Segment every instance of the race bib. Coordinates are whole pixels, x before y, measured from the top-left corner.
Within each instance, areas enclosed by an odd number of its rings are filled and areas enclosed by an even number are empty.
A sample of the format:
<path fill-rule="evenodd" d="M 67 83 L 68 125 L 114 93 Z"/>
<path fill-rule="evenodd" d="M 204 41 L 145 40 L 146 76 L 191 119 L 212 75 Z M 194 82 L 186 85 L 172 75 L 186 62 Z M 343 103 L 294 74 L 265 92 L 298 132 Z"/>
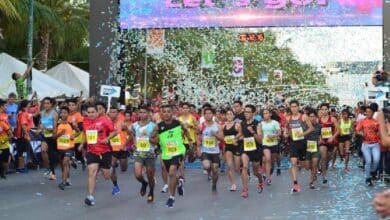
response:
<path fill-rule="evenodd" d="M 98 131 L 96 130 L 87 130 L 86 133 L 87 144 L 96 144 L 98 139 Z"/>
<path fill-rule="evenodd" d="M 225 144 L 229 144 L 230 145 L 234 144 L 234 142 L 235 136 L 233 135 L 229 135 L 231 136 L 225 136 L 224 139 Z"/>
<path fill-rule="evenodd" d="M 119 134 L 110 139 L 110 142 L 111 146 L 120 146 L 121 144 L 121 139 Z"/>
<path fill-rule="evenodd" d="M 45 138 L 46 137 L 52 137 L 53 135 L 53 131 L 50 131 L 46 129 L 44 129 L 43 133 Z"/>
<path fill-rule="evenodd" d="M 350 129 L 351 128 L 341 128 L 341 135 L 350 135 L 351 134 Z"/>
<path fill-rule="evenodd" d="M 267 146 L 274 146 L 278 144 L 278 140 L 277 137 L 272 137 L 266 136 L 263 140 L 263 144 Z"/>
<path fill-rule="evenodd" d="M 293 128 L 291 129 L 292 135 L 292 137 L 293 141 L 297 141 L 302 140 L 304 139 L 303 132 L 303 131 L 302 127 L 298 127 L 300 128 Z"/>
<path fill-rule="evenodd" d="M 58 140 L 58 145 L 64 147 L 70 147 L 70 136 L 68 135 L 63 135 L 59 137 Z"/>
<path fill-rule="evenodd" d="M 207 148 L 215 148 L 216 146 L 216 141 L 215 137 L 205 136 L 204 135 L 203 142 L 204 146 Z"/>
<path fill-rule="evenodd" d="M 136 147 L 137 151 L 142 152 L 146 152 L 150 151 L 151 146 L 150 143 L 149 138 L 144 138 L 138 137 L 136 140 Z"/>
<path fill-rule="evenodd" d="M 317 152 L 317 141 L 312 141 L 308 140 L 307 143 L 307 151 L 313 153 L 313 152 Z"/>
<path fill-rule="evenodd" d="M 323 139 L 327 139 L 331 137 L 332 137 L 332 128 L 330 127 L 325 127 L 327 128 L 322 128 L 321 131 L 321 136 Z"/>
<path fill-rule="evenodd" d="M 177 142 L 173 141 L 168 142 L 166 144 L 167 154 L 170 156 L 175 156 L 179 154 L 179 151 Z"/>
<path fill-rule="evenodd" d="M 254 137 L 250 137 L 248 138 L 244 138 L 244 151 L 253 151 L 257 149 L 256 147 L 256 143 Z"/>

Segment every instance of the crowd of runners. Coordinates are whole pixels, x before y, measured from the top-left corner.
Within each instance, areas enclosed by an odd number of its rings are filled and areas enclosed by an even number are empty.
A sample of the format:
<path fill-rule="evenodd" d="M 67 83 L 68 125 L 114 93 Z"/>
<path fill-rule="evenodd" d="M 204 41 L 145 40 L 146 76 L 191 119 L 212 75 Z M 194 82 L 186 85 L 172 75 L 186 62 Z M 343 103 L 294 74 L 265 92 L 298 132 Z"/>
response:
<path fill-rule="evenodd" d="M 323 103 L 318 106 L 301 106 L 297 100 L 292 100 L 283 104 L 259 106 L 235 100 L 230 107 L 221 107 L 206 103 L 199 109 L 189 103 L 155 105 L 151 106 L 141 105 L 136 108 L 129 106 L 111 106 L 108 110 L 105 103 L 74 98 L 59 102 L 49 96 L 38 102 L 35 96 L 32 100 L 23 100 L 16 102 L 17 96 L 11 92 L 6 100 L 0 100 L 0 176 L 5 179 L 10 166 L 15 168 L 17 173 L 28 173 L 26 162 L 32 162 L 48 169 L 46 176 L 51 180 L 59 179 L 58 188 L 65 191 L 71 184 L 71 169 L 80 166 L 88 171 L 88 191 L 84 203 L 90 206 L 95 204 L 95 187 L 97 175 L 101 172 L 105 179 L 112 181 L 112 196 L 120 193 L 117 171 L 126 172 L 129 166 L 128 157 L 134 158 L 134 176 L 140 184 L 140 196 L 146 196 L 148 203 L 154 202 L 155 193 L 156 161 L 160 162 L 163 182 L 161 192 L 168 194 L 166 206 L 172 208 L 175 202 L 175 195 L 183 196 L 186 179 L 185 174 L 185 165 L 198 159 L 202 161 L 203 171 L 211 183 L 211 193 L 217 192 L 219 172 L 227 172 L 231 192 L 239 191 L 242 198 L 246 198 L 253 193 L 262 193 L 266 185 L 272 185 L 272 175 L 281 175 L 281 156 L 289 155 L 291 166 L 291 183 L 286 183 L 286 187 L 291 187 L 292 193 L 297 193 L 303 188 L 308 190 L 317 188 L 319 184 L 328 184 L 328 173 L 335 169 L 335 162 L 342 160 L 344 172 L 348 173 L 351 151 L 361 155 L 365 178 L 365 182 L 361 183 L 371 187 L 383 175 L 390 174 L 390 151 L 382 144 L 379 119 L 387 118 L 387 114 L 378 113 L 378 105 L 374 103 L 355 107 L 332 108 L 328 103 Z M 300 185 L 299 169 L 310 169 L 309 186 Z M 258 180 L 256 189 L 250 189 L 248 182 L 251 177 Z M 59 165 L 61 173 L 55 171 Z"/>

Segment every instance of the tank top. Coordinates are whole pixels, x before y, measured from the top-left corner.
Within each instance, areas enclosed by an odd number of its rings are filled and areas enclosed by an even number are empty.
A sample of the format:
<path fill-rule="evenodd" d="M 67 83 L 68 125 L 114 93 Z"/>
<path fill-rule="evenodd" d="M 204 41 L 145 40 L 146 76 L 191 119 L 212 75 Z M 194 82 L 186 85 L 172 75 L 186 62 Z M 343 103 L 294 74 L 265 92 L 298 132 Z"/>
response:
<path fill-rule="evenodd" d="M 300 114 L 298 119 L 293 119 L 291 115 L 290 118 L 288 122 L 288 128 L 291 135 L 292 142 L 293 141 L 299 141 L 304 140 L 303 132 L 304 132 L 306 126 L 303 120 L 303 116 L 304 115 Z"/>
<path fill-rule="evenodd" d="M 332 118 L 329 116 L 328 120 L 325 122 L 322 121 L 322 119 L 320 119 L 321 131 L 321 143 L 327 143 L 327 141 L 326 140 L 333 136 L 335 130 L 335 126 L 333 122 L 332 123 Z"/>
<path fill-rule="evenodd" d="M 351 135 L 352 121 L 350 120 L 348 120 L 348 123 L 345 123 L 343 119 L 341 119 L 340 124 L 340 136 L 344 136 Z"/>
<path fill-rule="evenodd" d="M 232 127 L 228 129 L 226 123 L 223 129 L 224 139 L 225 145 L 226 147 L 230 147 L 234 146 L 234 140 L 238 132 L 236 129 L 236 122 L 234 122 Z"/>
<path fill-rule="evenodd" d="M 119 120 L 116 122 L 112 122 L 114 123 L 114 127 L 115 129 L 118 133 L 117 135 L 110 139 L 110 144 L 112 148 L 113 151 L 122 151 L 126 143 L 127 136 L 126 131 L 122 129 L 123 122 Z"/>
<path fill-rule="evenodd" d="M 211 126 L 206 126 L 205 122 L 204 124 L 203 122 L 201 131 L 202 141 L 202 147 L 201 149 L 202 153 L 215 154 L 219 154 L 220 152 L 219 146 L 218 145 L 218 141 L 216 137 L 211 134 L 213 131 L 215 135 L 216 134 L 218 133 L 218 124 L 214 122 L 213 123 Z"/>
<path fill-rule="evenodd" d="M 53 135 L 53 131 L 49 131 L 44 128 L 49 128 L 52 129 L 53 129 L 54 117 L 54 110 L 51 110 L 48 116 L 46 116 L 45 111 L 42 111 L 41 114 L 41 123 L 43 127 L 44 127 L 43 133 L 45 137 L 52 137 Z"/>
<path fill-rule="evenodd" d="M 155 125 L 153 122 L 149 122 L 145 125 L 142 126 L 137 122 L 133 124 L 132 129 L 133 134 L 134 132 L 135 150 L 135 154 L 144 154 L 148 153 L 150 154 L 154 154 L 154 147 L 150 142 L 150 137 L 155 127 Z"/>
<path fill-rule="evenodd" d="M 263 121 L 261 122 L 263 137 L 262 141 L 263 146 L 267 146 L 270 147 L 278 145 L 278 138 L 276 137 L 268 137 L 271 135 L 277 135 L 277 132 L 280 128 L 278 121 L 272 120 L 269 122 Z"/>
<path fill-rule="evenodd" d="M 318 141 L 321 134 L 321 125 L 317 123 L 315 124 L 313 124 L 314 131 L 309 134 L 305 136 L 305 138 L 307 141 L 307 151 L 313 153 L 318 152 Z"/>
<path fill-rule="evenodd" d="M 243 148 L 244 152 L 248 152 L 257 150 L 259 148 L 259 144 L 257 142 L 254 137 L 254 134 L 256 135 L 258 122 L 254 120 L 253 119 L 252 123 L 249 124 L 248 125 L 246 120 L 245 120 L 241 122 L 242 132 L 244 137 L 243 144 Z M 253 131 L 256 133 L 252 134 L 248 129 L 248 127 L 252 127 Z"/>

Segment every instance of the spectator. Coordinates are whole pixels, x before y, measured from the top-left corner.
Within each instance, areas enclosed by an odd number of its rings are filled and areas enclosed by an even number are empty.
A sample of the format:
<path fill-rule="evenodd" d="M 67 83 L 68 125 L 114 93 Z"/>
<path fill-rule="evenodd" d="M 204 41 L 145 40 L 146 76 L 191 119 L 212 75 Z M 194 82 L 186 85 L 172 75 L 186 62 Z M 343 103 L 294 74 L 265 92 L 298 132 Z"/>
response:
<path fill-rule="evenodd" d="M 16 117 L 18 110 L 18 105 L 14 102 L 16 102 L 16 94 L 14 93 L 10 93 L 8 96 L 8 100 L 7 104 L 6 113 L 8 116 L 9 123 L 12 128 L 15 129 L 16 127 Z"/>

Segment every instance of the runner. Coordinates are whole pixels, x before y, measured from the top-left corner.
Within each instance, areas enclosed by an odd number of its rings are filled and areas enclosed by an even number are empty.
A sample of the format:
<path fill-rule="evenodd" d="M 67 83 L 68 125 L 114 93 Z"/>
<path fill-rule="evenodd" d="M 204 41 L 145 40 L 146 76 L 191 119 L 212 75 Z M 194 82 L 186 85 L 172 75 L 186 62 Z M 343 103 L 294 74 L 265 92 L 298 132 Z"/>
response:
<path fill-rule="evenodd" d="M 16 136 L 17 162 L 17 167 L 16 172 L 19 173 L 27 173 L 28 171 L 26 167 L 25 166 L 25 162 L 24 157 L 27 153 L 27 152 L 30 148 L 30 137 L 29 132 L 31 128 L 31 120 L 32 120 L 29 116 L 27 112 L 27 110 L 29 106 L 29 101 L 25 100 L 22 100 L 19 105 L 19 111 L 17 117 L 17 124 L 15 136 Z"/>
<path fill-rule="evenodd" d="M 200 125 L 200 131 L 198 139 L 198 156 L 202 158 L 203 168 L 208 171 L 209 175 L 212 173 L 212 192 L 217 192 L 217 186 L 216 186 L 218 179 L 218 168 L 220 164 L 220 150 L 218 145 L 218 141 L 223 141 L 223 133 L 222 128 L 217 123 L 213 121 L 214 110 L 210 108 L 204 108 L 204 114 L 205 122 Z"/>
<path fill-rule="evenodd" d="M 113 123 L 103 116 L 98 116 L 97 107 L 96 105 L 92 105 L 87 107 L 88 114 L 88 118 L 85 119 L 84 124 L 83 131 L 86 138 L 85 139 L 87 146 L 87 153 L 86 155 L 88 167 L 88 194 L 84 201 L 86 205 L 91 206 L 95 205 L 95 200 L 93 196 L 95 192 L 96 177 L 99 169 L 101 170 L 104 178 L 108 180 L 110 177 L 111 160 L 112 160 L 111 148 L 109 144 L 110 139 L 117 135 L 117 132 L 115 131 Z"/>
<path fill-rule="evenodd" d="M 378 166 L 380 158 L 380 148 L 379 144 L 380 140 L 379 131 L 379 124 L 377 120 L 373 119 L 374 109 L 370 106 L 366 106 L 366 118 L 362 119 L 358 124 L 356 128 L 357 134 L 363 136 L 363 140 L 362 151 L 364 156 L 365 162 L 365 175 L 366 181 L 365 181 L 368 186 L 373 186 L 372 178 L 375 174 L 375 172 Z"/>
<path fill-rule="evenodd" d="M 0 99 L 0 178 L 2 179 L 6 179 L 6 174 L 8 170 L 8 166 L 10 155 L 10 145 L 11 147 L 10 141 L 13 136 L 12 128 L 11 128 L 8 120 L 8 116 L 6 114 L 6 101 Z"/>
<path fill-rule="evenodd" d="M 243 137 L 242 138 L 243 142 L 241 159 L 243 164 L 241 176 L 243 187 L 242 191 L 241 196 L 245 198 L 248 197 L 248 178 L 249 162 L 252 162 L 253 170 L 254 175 L 258 178 L 258 193 L 261 193 L 263 190 L 263 180 L 261 174 L 259 173 L 259 169 L 262 157 L 260 150 L 260 144 L 262 140 L 261 133 L 260 135 L 261 129 L 261 124 L 254 120 L 255 106 L 249 104 L 245 106 L 244 112 L 245 116 L 245 120 L 241 122 L 241 125 Z"/>
<path fill-rule="evenodd" d="M 225 154 L 229 171 L 228 170 L 228 175 L 230 183 L 230 191 L 236 191 L 237 187 L 235 182 L 234 173 L 234 169 L 238 173 L 240 172 L 241 152 L 238 140 L 242 137 L 241 127 L 240 123 L 234 122 L 234 113 L 232 109 L 228 109 L 226 112 L 226 118 L 227 120 L 223 128 L 224 139 L 225 145 Z"/>
<path fill-rule="evenodd" d="M 128 129 L 125 124 L 124 121 L 119 119 L 119 110 L 114 106 L 112 106 L 109 111 L 109 117 L 112 122 L 117 133 L 117 135 L 110 140 L 110 144 L 112 148 L 112 162 L 111 179 L 113 184 L 112 195 L 116 195 L 120 193 L 120 189 L 118 183 L 116 172 L 117 163 L 119 162 L 120 167 L 122 172 L 127 171 L 128 163 L 128 157 L 129 153 L 126 149 L 126 145 L 128 132 L 127 133 Z"/>
<path fill-rule="evenodd" d="M 189 138 L 184 137 L 184 143 L 188 157 L 188 161 L 190 162 L 194 162 L 195 160 L 194 150 L 196 138 L 198 123 L 195 117 L 191 114 L 190 109 L 190 104 L 188 103 L 182 103 L 181 106 L 181 112 L 179 117 L 178 118 L 179 121 L 183 124 L 183 128 L 187 130 L 189 134 Z M 184 161 L 186 160 L 184 159 L 179 169 L 180 177 L 178 178 L 184 179 L 184 172 L 185 166 Z"/>
<path fill-rule="evenodd" d="M 349 117 L 349 113 L 347 109 L 343 109 L 345 110 L 342 110 L 342 117 L 339 122 L 340 131 L 340 135 L 338 139 L 339 143 L 339 149 L 340 155 L 345 161 L 345 166 L 344 171 L 347 172 L 349 171 L 348 164 L 349 162 L 350 148 L 352 144 L 352 134 L 355 123 Z"/>
<path fill-rule="evenodd" d="M 310 108 L 309 107 L 307 116 L 308 115 L 309 119 L 312 124 L 314 131 L 311 133 L 305 136 L 307 143 L 306 163 L 306 168 L 311 170 L 311 173 L 309 179 L 309 185 L 310 189 L 315 189 L 315 185 L 314 184 L 317 179 L 317 174 L 318 162 L 320 154 L 318 149 L 321 132 L 321 126 L 318 122 L 318 118 L 317 111 L 314 109 Z"/>
<path fill-rule="evenodd" d="M 262 135 L 263 154 L 265 160 L 263 164 L 265 169 L 266 177 L 266 181 L 267 185 L 271 185 L 271 166 L 275 161 L 278 153 L 278 149 L 279 140 L 281 135 L 281 131 L 279 123 L 276 121 L 271 119 L 272 112 L 268 109 L 264 109 L 263 112 L 263 117 L 262 115 L 263 121 L 261 122 L 260 133 L 261 137 Z"/>
<path fill-rule="evenodd" d="M 170 196 L 165 205 L 170 208 L 173 208 L 175 201 L 175 193 L 176 189 L 177 181 L 176 173 L 180 165 L 186 150 L 183 141 L 183 136 L 186 131 L 178 120 L 173 119 L 173 109 L 171 105 L 165 105 L 161 107 L 161 114 L 163 121 L 159 123 L 154 130 L 151 138 L 153 139 L 157 138 L 161 148 L 161 157 L 169 176 L 169 186 Z M 184 181 L 179 179 L 178 184 L 178 194 L 183 195 L 184 191 L 183 187 Z"/>
<path fill-rule="evenodd" d="M 300 192 L 300 187 L 298 183 L 298 160 L 303 163 L 306 159 L 306 142 L 304 137 L 312 132 L 314 129 L 310 121 L 307 117 L 299 112 L 299 103 L 296 99 L 289 102 L 290 106 L 291 116 L 286 117 L 286 126 L 284 130 L 284 135 L 286 139 L 289 138 L 290 146 L 291 173 L 291 175 L 293 182 L 292 192 Z"/>
<path fill-rule="evenodd" d="M 320 106 L 320 115 L 319 122 L 321 126 L 321 136 L 320 147 L 321 159 L 320 159 L 322 178 L 322 183 L 325 184 L 328 182 L 327 177 L 328 162 L 333 158 L 329 158 L 336 155 L 334 155 L 337 151 L 337 146 L 335 149 L 335 140 L 339 134 L 339 126 L 336 118 L 329 116 L 329 104 L 323 102 Z"/>
<path fill-rule="evenodd" d="M 155 162 L 156 158 L 155 153 L 155 146 L 156 140 L 152 140 L 150 137 L 156 125 L 149 120 L 149 109 L 145 106 L 139 106 L 139 121 L 133 124 L 131 129 L 133 138 L 135 143 L 134 162 L 134 173 L 135 177 L 141 184 L 140 196 L 144 196 L 146 193 L 147 187 L 149 184 L 149 191 L 147 199 L 147 202 L 150 203 L 154 201 L 155 174 Z M 148 182 L 146 182 L 143 175 L 143 171 L 146 167 L 146 171 Z"/>
<path fill-rule="evenodd" d="M 71 186 L 70 179 L 70 161 L 74 153 L 74 134 L 81 131 L 76 127 L 74 127 L 67 121 L 69 116 L 69 107 L 63 106 L 60 110 L 60 118 L 58 126 L 56 130 L 57 131 L 56 135 L 57 139 L 57 149 L 59 152 L 61 160 L 62 178 L 62 182 L 57 186 L 62 190 L 64 190 L 66 186 Z"/>
<path fill-rule="evenodd" d="M 238 100 L 236 100 L 236 102 L 235 100 L 233 104 L 233 108 L 235 115 L 235 120 L 236 122 L 240 121 L 244 121 L 245 120 L 245 116 L 244 111 L 242 108 L 243 104 L 242 101 Z"/>
<path fill-rule="evenodd" d="M 74 128 L 78 127 L 79 132 L 83 130 L 83 124 L 84 118 L 78 110 L 78 104 L 77 99 L 69 99 L 71 100 L 67 100 L 67 102 L 70 112 L 68 118 L 68 122 L 71 123 Z M 86 167 L 84 158 L 86 149 L 84 148 L 82 143 L 84 138 L 84 133 L 82 132 L 75 133 L 77 132 L 74 133 L 75 140 L 74 138 L 75 150 L 75 158 L 79 161 L 80 161 L 82 166 L 82 170 L 84 171 Z"/>
<path fill-rule="evenodd" d="M 56 128 L 57 130 L 58 114 L 54 111 L 55 104 L 55 100 L 49 97 L 45 97 L 42 101 L 44 110 L 39 114 L 41 115 L 40 122 L 41 120 L 40 126 L 40 130 L 42 130 L 44 139 L 42 142 L 42 155 L 46 157 L 47 154 L 49 161 L 49 166 L 50 172 L 48 176 L 49 180 L 56 180 L 55 169 L 56 165 L 58 161 L 58 155 L 56 143 L 56 140 L 54 136 L 57 133 Z"/>

